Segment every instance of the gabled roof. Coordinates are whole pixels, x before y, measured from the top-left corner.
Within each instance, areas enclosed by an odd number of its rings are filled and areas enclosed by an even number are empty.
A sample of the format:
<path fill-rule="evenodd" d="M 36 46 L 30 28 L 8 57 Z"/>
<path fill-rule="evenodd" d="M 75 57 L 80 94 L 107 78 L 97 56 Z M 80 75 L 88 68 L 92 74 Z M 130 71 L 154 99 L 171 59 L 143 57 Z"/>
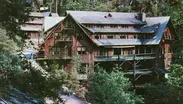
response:
<path fill-rule="evenodd" d="M 44 20 L 44 32 L 48 31 L 50 29 L 62 21 L 65 17 L 45 17 Z"/>
<path fill-rule="evenodd" d="M 154 34 L 154 37 L 150 39 L 93 39 L 94 43 L 95 43 L 99 46 L 105 46 L 120 45 L 158 45 L 160 42 L 163 36 L 163 33 L 169 21 L 170 17 L 149 17 L 151 18 L 147 18 L 146 21 L 148 25 L 159 24 L 159 26 Z"/>
<path fill-rule="evenodd" d="M 73 15 L 71 16 L 78 22 L 84 24 L 126 24 L 137 25 L 141 25 L 146 24 L 146 23 L 140 20 L 136 19 L 136 17 L 137 13 L 130 13 L 114 12 L 104 12 L 88 11 L 67 11 L 67 14 Z M 109 15 L 111 16 L 108 16 Z"/>

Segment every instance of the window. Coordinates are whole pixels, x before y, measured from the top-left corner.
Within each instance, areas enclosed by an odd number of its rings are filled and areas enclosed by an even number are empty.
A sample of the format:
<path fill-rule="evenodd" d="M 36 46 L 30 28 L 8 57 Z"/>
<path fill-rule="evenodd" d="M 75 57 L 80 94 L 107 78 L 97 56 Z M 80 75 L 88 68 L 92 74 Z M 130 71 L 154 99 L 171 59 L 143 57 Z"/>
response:
<path fill-rule="evenodd" d="M 97 28 L 104 28 L 104 26 L 102 25 L 96 25 Z"/>
<path fill-rule="evenodd" d="M 135 49 L 135 54 L 139 54 L 139 48 L 137 46 Z"/>
<path fill-rule="evenodd" d="M 125 35 L 121 35 L 120 38 L 122 39 L 126 39 L 128 37 Z"/>
<path fill-rule="evenodd" d="M 172 62 L 172 59 L 170 58 L 168 58 L 168 66 L 170 66 Z"/>
<path fill-rule="evenodd" d="M 108 35 L 107 38 L 109 39 L 113 39 L 115 37 L 112 35 Z"/>
<path fill-rule="evenodd" d="M 168 53 L 172 53 L 172 50 L 170 46 L 168 46 Z"/>
<path fill-rule="evenodd" d="M 104 49 L 100 49 L 100 51 L 99 55 L 103 56 L 107 56 L 108 55 L 106 50 Z"/>
<path fill-rule="evenodd" d="M 145 39 L 149 39 L 151 37 L 150 34 L 145 34 L 144 37 Z"/>
<path fill-rule="evenodd" d="M 78 54 L 85 54 L 86 52 L 86 47 L 82 46 L 78 46 L 77 48 Z"/>
<path fill-rule="evenodd" d="M 117 28 L 119 27 L 115 25 L 111 25 L 112 28 Z"/>
<path fill-rule="evenodd" d="M 83 39 L 83 35 L 79 33 L 76 33 L 76 36 L 77 40 L 82 40 Z"/>
<path fill-rule="evenodd" d="M 119 48 L 115 48 L 113 54 L 114 55 L 121 55 L 121 49 Z"/>
<path fill-rule="evenodd" d="M 50 54 L 55 55 L 59 55 L 61 50 L 60 49 L 59 47 L 52 47 L 52 53 Z"/>
<path fill-rule="evenodd" d="M 84 26 L 87 26 L 85 27 L 92 28 L 93 26 L 88 24 Z"/>
<path fill-rule="evenodd" d="M 133 54 L 133 50 L 131 49 L 129 49 L 128 52 L 128 54 Z"/>
<path fill-rule="evenodd" d="M 164 33 L 164 38 L 168 40 L 171 39 L 171 35 L 169 30 L 167 28 Z"/>
<path fill-rule="evenodd" d="M 142 39 L 143 37 L 143 35 L 139 35 L 138 38 L 138 39 Z"/>
<path fill-rule="evenodd" d="M 66 26 L 67 27 L 72 27 L 71 21 L 69 20 L 68 20 L 65 22 Z"/>
<path fill-rule="evenodd" d="M 140 49 L 140 54 L 144 53 L 144 48 L 142 46 Z"/>
<path fill-rule="evenodd" d="M 124 25 L 120 26 L 123 28 L 128 28 L 128 26 Z"/>
<path fill-rule="evenodd" d="M 159 47 L 161 48 L 161 53 L 164 54 L 165 52 L 164 47 L 163 46 Z"/>
<path fill-rule="evenodd" d="M 151 53 L 151 47 L 147 47 L 146 49 L 146 53 Z"/>
<path fill-rule="evenodd" d="M 138 37 L 138 35 L 134 35 L 134 39 L 137 39 Z"/>
<path fill-rule="evenodd" d="M 99 35 L 95 35 L 95 39 L 100 39 L 100 36 Z"/>

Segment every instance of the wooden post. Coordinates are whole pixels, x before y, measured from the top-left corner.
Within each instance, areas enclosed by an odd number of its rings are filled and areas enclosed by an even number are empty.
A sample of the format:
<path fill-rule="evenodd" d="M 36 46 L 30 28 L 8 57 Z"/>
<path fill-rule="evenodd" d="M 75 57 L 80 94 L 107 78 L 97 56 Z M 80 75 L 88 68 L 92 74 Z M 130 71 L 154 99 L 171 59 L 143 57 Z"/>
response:
<path fill-rule="evenodd" d="M 133 64 L 133 86 L 135 90 L 135 85 L 136 73 L 136 66 L 135 55 L 134 53 L 133 59 L 134 63 Z"/>

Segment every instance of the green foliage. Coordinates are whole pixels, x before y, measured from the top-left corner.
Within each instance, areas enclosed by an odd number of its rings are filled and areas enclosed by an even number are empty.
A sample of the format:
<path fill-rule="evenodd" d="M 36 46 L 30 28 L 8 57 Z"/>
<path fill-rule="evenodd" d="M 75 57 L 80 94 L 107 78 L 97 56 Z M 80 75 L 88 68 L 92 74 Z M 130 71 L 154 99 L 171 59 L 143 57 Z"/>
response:
<path fill-rule="evenodd" d="M 28 16 L 29 14 L 30 8 L 27 8 L 26 5 L 26 0 L 0 0 L 0 23 L 2 27 L 6 29 L 8 34 L 11 37 L 9 38 L 14 38 L 14 37 L 19 34 L 17 34 L 18 31 L 16 30 L 19 30 L 19 26 L 23 23 L 28 20 Z"/>
<path fill-rule="evenodd" d="M 136 96 L 134 92 L 128 91 L 130 87 L 130 83 L 128 79 L 124 77 L 124 76 L 121 72 L 117 71 L 109 73 L 108 73 L 102 69 L 97 69 L 99 70 L 98 72 L 94 72 L 89 79 L 89 85 L 88 89 L 89 91 L 87 95 L 87 97 L 88 101 L 94 104 L 129 104 L 142 103 L 142 99 L 140 96 Z"/>
<path fill-rule="evenodd" d="M 183 0 L 179 0 L 179 3 L 175 5 L 170 5 L 166 3 L 166 5 L 164 5 L 162 13 L 163 11 L 164 13 L 162 14 L 167 15 L 171 17 L 171 21 L 172 21 L 176 32 L 177 38 L 175 41 L 176 42 L 175 45 L 176 49 L 175 51 L 179 53 L 180 52 L 183 50 L 183 45 L 181 41 L 183 40 L 182 31 L 183 33 L 183 27 L 182 29 L 183 25 L 183 19 L 182 21 L 183 15 L 182 16 L 183 12 L 183 8 L 182 6 L 183 4 Z M 170 1 L 174 1 L 176 0 L 172 0 Z"/>
<path fill-rule="evenodd" d="M 150 104 L 182 104 L 183 100 L 183 90 L 182 86 L 183 78 L 183 66 L 176 64 L 174 65 L 172 65 L 170 69 L 170 72 L 168 76 L 167 82 L 161 83 L 157 85 L 158 84 L 148 86 L 145 93 L 144 97 L 145 99 L 145 103 Z"/>
<path fill-rule="evenodd" d="M 9 84 L 7 85 L 11 84 L 18 75 L 21 74 L 22 70 L 21 69 L 21 61 L 19 57 L 14 55 L 11 55 L 7 53 L 0 52 L 0 79 L 2 83 L 0 84 L 4 86 L 4 84 Z"/>
<path fill-rule="evenodd" d="M 71 71 L 67 72 L 60 68 L 59 65 L 59 61 L 54 61 L 56 62 L 52 62 L 52 64 L 50 64 L 48 69 L 47 70 L 41 69 L 32 69 L 32 68 L 27 71 L 26 71 L 17 79 L 21 79 L 13 86 L 15 86 L 26 92 L 28 92 L 33 95 L 39 97 L 43 98 L 45 97 L 49 97 L 58 98 L 58 94 L 61 90 L 63 86 L 67 87 L 68 88 L 72 91 L 74 92 L 74 91 L 78 90 L 79 86 L 79 83 L 76 76 L 74 72 Z M 43 70 L 45 71 L 40 71 Z"/>
<path fill-rule="evenodd" d="M 65 13 L 66 10 L 79 10 L 77 11 L 82 10 L 90 10 L 90 0 L 73 0 L 75 1 L 71 0 L 66 0 L 64 1 L 63 2 L 63 6 L 64 7 L 60 8 L 64 10 L 61 12 Z"/>
<path fill-rule="evenodd" d="M 183 92 L 182 92 L 183 90 L 177 87 L 173 86 L 170 85 L 166 83 L 161 83 L 163 84 L 155 85 L 151 85 L 148 87 L 147 88 L 144 96 L 145 102 L 145 104 L 182 104 L 183 100 Z"/>
<path fill-rule="evenodd" d="M 168 83 L 173 86 L 180 87 L 183 85 L 183 66 L 176 64 L 175 64 L 171 66 L 170 71 L 171 71 L 168 78 Z"/>
<path fill-rule="evenodd" d="M 113 12 L 117 11 L 117 9 L 114 5 L 116 4 L 112 3 L 103 3 L 99 2 L 99 4 L 98 2 L 92 10 L 97 11 L 109 12 Z"/>
<path fill-rule="evenodd" d="M 6 30 L 1 28 L 0 29 L 0 52 L 8 52 L 13 53 L 11 52 L 16 52 L 16 50 L 20 49 L 18 48 L 16 42 L 15 44 L 14 40 L 10 39 L 8 35 L 7 34 Z"/>

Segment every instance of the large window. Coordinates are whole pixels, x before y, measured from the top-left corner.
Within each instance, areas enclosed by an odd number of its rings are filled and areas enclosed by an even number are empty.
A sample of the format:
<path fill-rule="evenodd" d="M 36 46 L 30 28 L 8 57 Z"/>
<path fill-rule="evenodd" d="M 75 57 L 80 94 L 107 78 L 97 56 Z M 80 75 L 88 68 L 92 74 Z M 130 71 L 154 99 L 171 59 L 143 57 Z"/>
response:
<path fill-rule="evenodd" d="M 136 33 L 134 36 L 134 39 L 137 39 L 138 37 L 138 35 Z"/>
<path fill-rule="evenodd" d="M 80 33 L 76 33 L 76 36 L 77 40 L 83 40 L 83 35 Z"/>
<path fill-rule="evenodd" d="M 122 39 L 126 39 L 127 37 L 127 35 L 121 35 L 120 38 Z"/>
<path fill-rule="evenodd" d="M 129 49 L 128 52 L 129 56 L 131 54 L 133 54 L 133 50 L 131 49 Z"/>
<path fill-rule="evenodd" d="M 95 39 L 100 39 L 100 35 L 95 35 Z"/>
<path fill-rule="evenodd" d="M 78 46 L 77 48 L 78 54 L 86 54 L 86 47 L 84 46 Z"/>
<path fill-rule="evenodd" d="M 146 53 L 151 53 L 152 52 L 151 49 L 152 51 L 151 47 L 146 47 Z"/>
<path fill-rule="evenodd" d="M 97 53 L 97 55 L 103 56 L 107 56 L 108 55 L 107 50 L 103 49 L 100 49 Z"/>
<path fill-rule="evenodd" d="M 141 47 L 138 49 L 140 50 L 140 54 L 143 54 L 144 53 L 144 49 L 145 48 Z"/>
<path fill-rule="evenodd" d="M 59 47 L 52 47 L 52 53 L 50 54 L 55 55 L 59 55 L 61 50 Z"/>
<path fill-rule="evenodd" d="M 73 27 L 71 20 L 69 19 L 70 20 L 66 20 L 65 23 L 66 27 Z"/>
<path fill-rule="evenodd" d="M 121 48 L 114 48 L 113 56 L 114 55 L 121 55 Z"/>
<path fill-rule="evenodd" d="M 108 35 L 107 38 L 109 39 L 113 39 L 115 37 L 112 35 Z"/>

